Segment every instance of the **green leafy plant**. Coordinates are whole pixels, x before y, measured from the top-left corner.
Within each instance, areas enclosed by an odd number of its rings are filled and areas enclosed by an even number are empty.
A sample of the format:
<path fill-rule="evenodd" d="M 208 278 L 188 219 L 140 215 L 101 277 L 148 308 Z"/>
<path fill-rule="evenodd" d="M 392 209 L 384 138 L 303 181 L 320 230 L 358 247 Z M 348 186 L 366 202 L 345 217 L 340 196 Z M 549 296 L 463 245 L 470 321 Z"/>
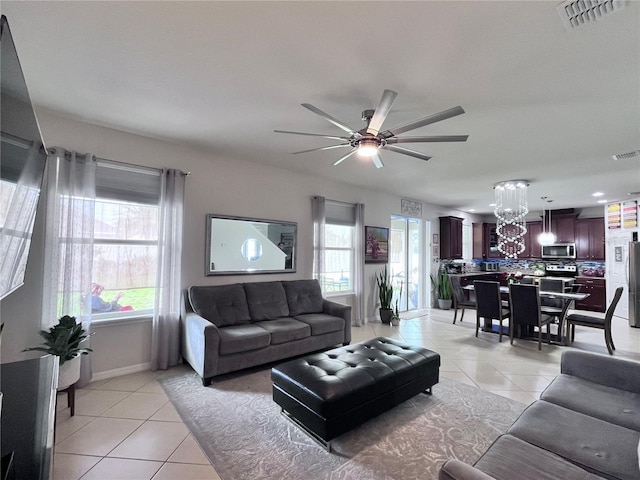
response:
<path fill-rule="evenodd" d="M 400 320 L 399 311 L 399 299 L 401 298 L 402 294 L 402 286 L 401 284 L 400 289 L 395 304 L 395 310 L 393 316 L 395 318 L 399 320 Z"/>
<path fill-rule="evenodd" d="M 450 280 L 448 274 L 444 268 L 440 268 L 435 278 L 432 274 L 431 276 L 431 280 L 434 286 L 436 295 L 438 299 L 443 300 L 452 300 L 452 290 Z"/>
<path fill-rule="evenodd" d="M 22 351 L 40 351 L 60 357 L 60 365 L 64 364 L 65 361 L 73 359 L 76 355 L 86 355 L 93 350 L 89 348 L 81 348 L 80 343 L 91 335 L 87 335 L 81 324 L 76 322 L 76 317 L 65 315 L 60 318 L 58 323 L 52 327 L 47 331 L 42 330 L 38 333 L 46 341 L 40 346 L 27 348 Z"/>
<path fill-rule="evenodd" d="M 380 302 L 380 309 L 391 309 L 391 305 L 393 294 L 393 287 L 391 284 L 387 268 L 385 264 L 384 270 L 377 273 L 375 277 L 378 289 L 378 293 Z"/>

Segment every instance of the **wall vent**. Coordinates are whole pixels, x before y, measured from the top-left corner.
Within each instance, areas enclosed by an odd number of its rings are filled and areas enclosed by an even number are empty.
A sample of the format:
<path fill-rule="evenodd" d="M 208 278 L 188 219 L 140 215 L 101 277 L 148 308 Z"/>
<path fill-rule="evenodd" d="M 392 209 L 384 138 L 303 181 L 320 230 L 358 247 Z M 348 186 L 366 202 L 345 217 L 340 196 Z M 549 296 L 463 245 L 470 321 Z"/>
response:
<path fill-rule="evenodd" d="M 603 16 L 620 10 L 625 8 L 628 0 L 567 0 L 556 7 L 566 30 L 571 31 L 580 26 L 594 22 Z"/>
<path fill-rule="evenodd" d="M 620 154 L 616 154 L 612 156 L 614 160 L 627 160 L 636 158 L 640 159 L 640 150 L 635 150 L 637 151 L 633 151 L 625 153 Z"/>

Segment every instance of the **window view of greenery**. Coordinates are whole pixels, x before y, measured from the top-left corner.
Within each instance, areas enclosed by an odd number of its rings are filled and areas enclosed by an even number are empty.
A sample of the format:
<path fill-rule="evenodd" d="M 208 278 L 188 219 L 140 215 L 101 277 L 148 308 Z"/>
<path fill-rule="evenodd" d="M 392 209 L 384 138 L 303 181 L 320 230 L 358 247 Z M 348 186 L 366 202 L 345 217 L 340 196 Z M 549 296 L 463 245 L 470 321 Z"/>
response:
<path fill-rule="evenodd" d="M 91 309 L 93 314 L 107 314 L 111 317 L 121 312 L 140 311 L 150 311 L 153 307 L 155 294 L 158 229 L 158 206 L 103 200 L 96 200 L 95 212 L 93 271 L 93 282 L 91 296 Z"/>
<path fill-rule="evenodd" d="M 354 290 L 352 284 L 354 264 L 354 235 L 355 227 L 346 225 L 326 224 L 325 229 L 325 275 L 322 280 L 324 292 L 345 292 Z"/>

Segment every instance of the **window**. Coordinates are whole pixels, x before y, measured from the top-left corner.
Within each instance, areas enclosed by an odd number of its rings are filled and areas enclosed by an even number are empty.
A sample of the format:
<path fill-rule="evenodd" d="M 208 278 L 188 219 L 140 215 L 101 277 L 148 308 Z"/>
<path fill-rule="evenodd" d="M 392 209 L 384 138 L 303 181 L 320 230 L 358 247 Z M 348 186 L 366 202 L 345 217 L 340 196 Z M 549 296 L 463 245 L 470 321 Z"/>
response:
<path fill-rule="evenodd" d="M 93 320 L 112 319 L 151 314 L 154 304 L 158 257 L 158 225 L 160 178 L 157 170 L 138 169 L 121 165 L 99 163 L 96 173 L 96 189 L 91 306 Z"/>
<path fill-rule="evenodd" d="M 462 235 L 463 259 L 466 260 L 471 260 L 473 255 L 473 234 L 472 225 L 463 223 Z"/>
<path fill-rule="evenodd" d="M 321 197 L 314 197 L 320 199 L 319 204 L 323 213 L 314 218 L 315 229 L 314 246 L 317 250 L 317 258 L 314 258 L 314 278 L 319 279 L 323 292 L 328 295 L 337 294 L 353 294 L 355 290 L 355 273 L 356 267 L 355 263 L 356 241 L 356 205 L 325 199 Z"/>
<path fill-rule="evenodd" d="M 334 292 L 353 292 L 353 277 L 355 250 L 354 239 L 355 227 L 348 225 L 333 224 L 328 221 L 325 227 L 325 273 L 323 281 L 323 285 L 325 292 L 329 293 Z"/>

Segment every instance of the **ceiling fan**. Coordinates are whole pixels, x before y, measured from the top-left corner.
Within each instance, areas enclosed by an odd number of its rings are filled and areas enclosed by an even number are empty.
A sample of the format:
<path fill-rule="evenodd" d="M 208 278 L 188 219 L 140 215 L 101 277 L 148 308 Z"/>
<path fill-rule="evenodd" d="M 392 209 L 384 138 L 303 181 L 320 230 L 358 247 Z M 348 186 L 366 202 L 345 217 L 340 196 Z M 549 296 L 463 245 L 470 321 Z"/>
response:
<path fill-rule="evenodd" d="M 341 136 L 278 130 L 273 132 L 280 133 L 322 137 L 343 142 L 335 145 L 294 152 L 292 154 L 298 154 L 337 148 L 351 148 L 351 151 L 334 162 L 334 166 L 339 164 L 354 154 L 364 157 L 370 157 L 377 168 L 385 166 L 377 152 L 382 149 L 408 155 L 423 160 L 428 161 L 431 157 L 419 152 L 397 145 L 407 143 L 438 142 L 465 142 L 469 135 L 408 136 L 404 137 L 398 137 L 400 134 L 465 113 L 462 107 L 458 106 L 392 129 L 380 131 L 383 123 L 386 118 L 397 95 L 395 91 L 387 89 L 383 94 L 378 106 L 375 110 L 365 110 L 362 114 L 362 119 L 367 122 L 367 126 L 360 130 L 356 130 L 312 105 L 304 102 L 302 106 L 322 117 L 349 134 L 349 136 Z"/>

